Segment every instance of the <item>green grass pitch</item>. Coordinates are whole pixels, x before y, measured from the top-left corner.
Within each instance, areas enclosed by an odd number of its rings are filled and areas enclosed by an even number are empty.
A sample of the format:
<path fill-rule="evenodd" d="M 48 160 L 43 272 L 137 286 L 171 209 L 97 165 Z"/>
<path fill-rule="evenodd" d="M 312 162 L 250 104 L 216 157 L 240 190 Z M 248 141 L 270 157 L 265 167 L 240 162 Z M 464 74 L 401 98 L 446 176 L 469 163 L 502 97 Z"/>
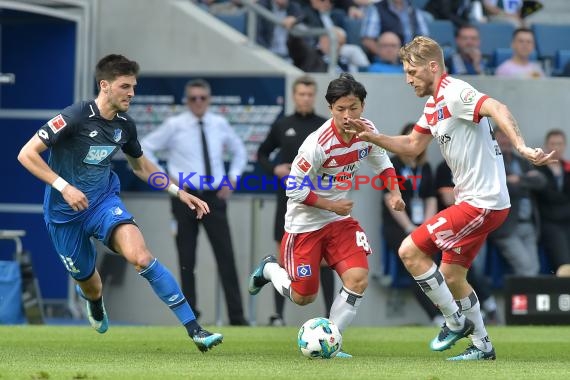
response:
<path fill-rule="evenodd" d="M 231 327 L 211 328 L 224 334 L 224 343 L 204 354 L 199 352 L 181 327 L 137 327 L 111 326 L 106 334 L 100 335 L 87 326 L 0 326 L 0 379 L 240 379 L 462 379 L 570 379 L 570 327 L 493 327 L 489 329 L 498 357 L 496 361 L 460 362 L 447 362 L 444 358 L 462 351 L 469 343 L 465 339 L 459 342 L 451 350 L 441 353 L 428 350 L 428 342 L 439 330 L 434 327 L 351 327 L 344 333 L 344 349 L 355 356 L 351 359 L 311 360 L 301 356 L 296 347 L 297 327 Z"/>

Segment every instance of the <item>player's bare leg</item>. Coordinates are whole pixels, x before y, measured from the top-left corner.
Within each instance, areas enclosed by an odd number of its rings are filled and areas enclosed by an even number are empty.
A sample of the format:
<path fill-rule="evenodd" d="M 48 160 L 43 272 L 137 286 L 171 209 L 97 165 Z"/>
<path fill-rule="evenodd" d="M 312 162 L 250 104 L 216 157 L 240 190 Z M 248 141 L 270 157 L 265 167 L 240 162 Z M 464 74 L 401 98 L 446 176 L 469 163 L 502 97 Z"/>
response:
<path fill-rule="evenodd" d="M 146 246 L 143 236 L 138 227 L 132 224 L 124 224 L 115 228 L 111 240 L 111 246 L 117 252 L 123 255 L 128 262 L 135 266 L 139 274 L 147 280 L 158 297 L 169 307 L 186 329 L 188 333 L 200 351 L 204 352 L 221 343 L 224 337 L 218 333 L 210 333 L 199 325 L 193 312 L 171 272 L 156 259 L 152 255 Z"/>
<path fill-rule="evenodd" d="M 98 332 L 102 334 L 108 330 L 108 318 L 103 301 L 102 292 L 102 282 L 99 274 L 96 269 L 92 276 L 88 279 L 84 281 L 76 281 L 76 293 L 86 301 L 86 307 L 88 319 L 92 327 Z"/>
<path fill-rule="evenodd" d="M 496 360 L 496 354 L 485 327 L 478 298 L 474 290 L 467 281 L 467 269 L 462 266 L 453 264 L 441 263 L 440 270 L 443 274 L 456 302 L 460 307 L 463 314 L 466 318 L 474 323 L 474 329 L 471 338 L 472 342 L 465 351 L 458 355 L 448 358 L 448 360 Z"/>
<path fill-rule="evenodd" d="M 364 268 L 357 267 L 348 269 L 340 274 L 343 285 L 339 292 L 335 298 L 330 311 L 330 319 L 338 326 L 341 333 L 351 324 L 355 317 L 362 300 L 365 291 L 368 285 L 368 269 Z M 336 357 L 341 358 L 350 358 L 353 356 L 341 350 Z"/>
<path fill-rule="evenodd" d="M 455 300 L 444 275 L 430 257 L 421 251 L 415 244 L 409 235 L 402 243 L 398 252 L 401 259 L 408 271 L 431 301 L 438 306 L 446 321 L 439 334 L 430 342 L 430 349 L 437 351 L 441 351 L 449 349 L 460 339 L 469 335 L 473 332 L 474 326 L 473 322 L 465 318 Z M 459 277 L 454 277 L 449 280 L 454 281 Z"/>

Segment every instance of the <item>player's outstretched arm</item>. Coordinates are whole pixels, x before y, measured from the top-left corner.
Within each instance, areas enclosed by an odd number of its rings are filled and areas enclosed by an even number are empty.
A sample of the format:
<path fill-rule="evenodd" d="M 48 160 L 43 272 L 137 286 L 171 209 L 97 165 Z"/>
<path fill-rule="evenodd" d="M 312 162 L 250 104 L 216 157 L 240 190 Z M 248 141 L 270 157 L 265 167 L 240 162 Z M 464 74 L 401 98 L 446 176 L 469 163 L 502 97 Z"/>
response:
<path fill-rule="evenodd" d="M 21 149 L 18 156 L 18 161 L 31 173 L 36 177 L 60 191 L 64 199 L 74 211 L 80 211 L 88 208 L 88 201 L 86 196 L 79 190 L 68 183 L 50 168 L 40 154 L 48 148 L 38 136 L 34 135 Z"/>
<path fill-rule="evenodd" d="M 527 147 L 517 122 L 507 106 L 492 98 L 488 98 L 483 103 L 479 112 L 480 116 L 489 117 L 493 118 L 495 123 L 507 136 L 517 151 L 524 157 L 533 164 L 539 166 L 558 161 L 552 158 L 554 151 L 547 154 L 540 148 Z"/>
<path fill-rule="evenodd" d="M 388 205 L 392 210 L 397 211 L 404 211 L 406 206 L 405 202 L 403 200 L 399 185 L 399 180 L 395 177 L 388 177 L 388 186 L 389 192 L 386 197 L 386 201 Z"/>
<path fill-rule="evenodd" d="M 204 214 L 208 214 L 210 211 L 207 203 L 199 198 L 180 190 L 176 182 L 169 178 L 170 185 L 166 186 L 165 189 L 173 196 L 177 197 L 191 209 L 196 211 L 198 220 L 202 218 Z M 148 183 L 150 176 L 153 174 L 161 171 L 161 169 L 143 155 L 138 158 L 134 158 L 128 155 L 126 155 L 128 161 L 132 168 L 135 175 L 142 180 Z"/>
<path fill-rule="evenodd" d="M 393 153 L 398 154 L 415 157 L 425 150 L 431 141 L 432 137 L 430 134 L 422 134 L 415 131 L 408 135 L 389 136 L 387 135 L 376 133 L 365 123 L 359 119 L 348 119 L 347 122 L 348 126 L 345 130 L 346 132 L 355 134 L 362 140 L 370 142 L 383 148 Z"/>

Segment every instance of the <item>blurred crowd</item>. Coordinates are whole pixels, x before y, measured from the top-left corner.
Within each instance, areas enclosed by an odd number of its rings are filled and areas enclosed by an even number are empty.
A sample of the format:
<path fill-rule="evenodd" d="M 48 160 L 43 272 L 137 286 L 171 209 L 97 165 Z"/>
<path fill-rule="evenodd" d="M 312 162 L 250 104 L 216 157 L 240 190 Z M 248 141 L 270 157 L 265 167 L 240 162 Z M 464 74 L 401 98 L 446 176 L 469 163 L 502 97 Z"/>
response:
<path fill-rule="evenodd" d="M 280 23 L 275 23 L 258 16 L 256 42 L 306 72 L 326 72 L 329 66 L 331 46 L 328 35 L 305 37 L 298 37 L 289 32 L 294 28 L 327 28 L 336 35 L 338 62 L 336 71 L 355 72 L 402 73 L 402 66 L 398 57 L 398 48 L 418 35 L 431 36 L 443 46 L 449 74 L 491 75 L 521 78 L 537 78 L 547 76 L 570 76 L 570 51 L 562 48 L 554 56 L 548 57 L 537 54 L 537 42 L 533 26 L 529 24 L 527 16 L 540 11 L 543 6 L 539 1 L 467 0 L 252 0 L 260 6 L 271 12 Z M 242 0 L 193 0 L 215 15 L 246 14 Z M 509 34 L 501 36 L 506 46 L 497 46 L 490 51 L 484 47 L 492 42 L 481 39 L 480 29 L 489 24 L 500 24 L 506 26 L 496 33 Z"/>

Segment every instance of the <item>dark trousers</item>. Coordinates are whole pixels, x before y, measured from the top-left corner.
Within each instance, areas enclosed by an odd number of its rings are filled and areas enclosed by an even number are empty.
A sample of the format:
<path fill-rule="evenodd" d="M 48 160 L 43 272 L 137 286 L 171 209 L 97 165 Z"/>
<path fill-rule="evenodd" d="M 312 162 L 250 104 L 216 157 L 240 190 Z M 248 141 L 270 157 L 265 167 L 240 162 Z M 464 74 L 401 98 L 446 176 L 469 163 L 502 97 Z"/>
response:
<path fill-rule="evenodd" d="M 550 264 L 554 273 L 562 264 L 570 264 L 570 223 L 558 222 L 553 222 L 544 220 L 542 223 L 542 237 L 541 241 L 544 246 Z"/>
<path fill-rule="evenodd" d="M 204 226 L 214 253 L 225 296 L 230 324 L 243 320 L 243 309 L 232 244 L 226 210 L 226 201 L 218 198 L 215 191 L 207 191 L 200 194 L 190 192 L 191 194 L 199 197 L 208 203 L 211 213 L 206 215 L 200 220 L 196 219 L 196 213 L 185 204 L 176 198 L 172 198 L 172 211 L 178 224 L 178 232 L 176 236 L 176 242 L 179 260 L 182 290 L 192 308 L 196 312 L 197 299 L 195 281 L 196 249 L 200 223 Z M 207 274 L 203 278 L 208 278 Z"/>

